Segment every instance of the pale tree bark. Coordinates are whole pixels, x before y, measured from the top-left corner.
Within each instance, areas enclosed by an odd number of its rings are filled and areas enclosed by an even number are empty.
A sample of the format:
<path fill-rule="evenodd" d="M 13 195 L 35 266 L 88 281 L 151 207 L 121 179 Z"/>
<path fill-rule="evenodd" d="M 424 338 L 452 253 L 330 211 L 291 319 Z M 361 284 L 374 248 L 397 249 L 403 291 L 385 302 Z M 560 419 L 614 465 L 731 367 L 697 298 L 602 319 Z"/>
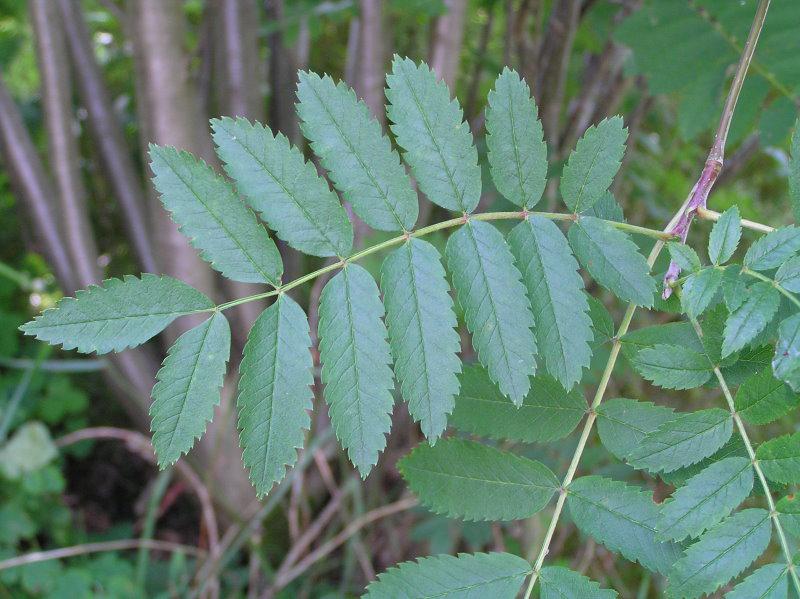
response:
<path fill-rule="evenodd" d="M 446 13 L 438 17 L 435 21 L 429 59 L 430 66 L 443 81 L 455 92 L 454 86 L 457 78 L 466 18 L 467 0 L 444 0 L 447 9 Z"/>
<path fill-rule="evenodd" d="M 50 166 L 55 178 L 56 188 L 55 199 L 63 236 L 79 286 L 85 286 L 99 282 L 98 253 L 87 211 L 86 194 L 78 161 L 79 153 L 75 137 L 72 96 L 64 35 L 59 25 L 57 6 L 49 0 L 29 0 L 30 14 L 35 36 L 37 58 L 42 89 L 41 97 L 43 106 Z"/>
<path fill-rule="evenodd" d="M 286 46 L 281 25 L 284 21 L 284 0 L 267 0 L 267 15 L 269 19 L 279 25 L 268 35 L 270 96 L 269 107 L 269 123 L 273 130 L 280 131 L 291 141 L 296 144 L 301 141 L 299 129 L 294 106 L 295 99 L 294 95 L 296 80 L 296 60 L 291 49 Z"/>
<path fill-rule="evenodd" d="M 354 84 L 354 88 L 359 98 L 363 99 L 375 118 L 383 125 L 385 121 L 384 94 L 384 32 L 382 20 L 382 0 L 360 0 L 360 35 L 358 36 L 359 56 Z"/>
<path fill-rule="evenodd" d="M 207 124 L 201 115 L 196 91 L 189 78 L 188 57 L 182 46 L 185 36 L 185 20 L 182 3 L 178 0 L 129 0 L 133 39 L 135 46 L 141 103 L 143 141 L 172 145 L 192 152 L 201 157 L 214 158 Z M 223 390 L 223 399 L 205 436 L 189 457 L 202 462 L 204 471 L 208 472 L 215 493 L 224 495 L 224 504 L 235 511 L 243 509 L 252 501 L 254 494 L 241 463 L 241 453 L 238 446 L 233 407 L 233 384 L 230 380 Z M 211 271 L 198 257 L 160 206 L 155 204 L 153 216 L 156 230 L 156 243 L 166 270 L 170 274 L 208 292 L 213 292 L 214 279 Z"/>

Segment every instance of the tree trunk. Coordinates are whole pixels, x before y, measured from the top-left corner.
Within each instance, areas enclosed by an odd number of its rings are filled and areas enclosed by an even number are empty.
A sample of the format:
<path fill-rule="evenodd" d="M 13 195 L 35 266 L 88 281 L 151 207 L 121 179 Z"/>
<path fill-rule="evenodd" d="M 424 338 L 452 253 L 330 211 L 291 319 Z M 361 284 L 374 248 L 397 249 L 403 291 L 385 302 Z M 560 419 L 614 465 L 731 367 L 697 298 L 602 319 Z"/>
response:
<path fill-rule="evenodd" d="M 358 58 L 354 86 L 357 96 L 363 99 L 375 118 L 383 125 L 385 121 L 384 94 L 384 37 L 382 18 L 381 0 L 360 0 L 360 34 L 358 38 Z"/>
<path fill-rule="evenodd" d="M 457 78 L 465 24 L 467 5 L 467 0 L 444 0 L 447 7 L 447 13 L 437 18 L 435 23 L 429 61 L 431 67 L 455 94 L 454 86 Z"/>

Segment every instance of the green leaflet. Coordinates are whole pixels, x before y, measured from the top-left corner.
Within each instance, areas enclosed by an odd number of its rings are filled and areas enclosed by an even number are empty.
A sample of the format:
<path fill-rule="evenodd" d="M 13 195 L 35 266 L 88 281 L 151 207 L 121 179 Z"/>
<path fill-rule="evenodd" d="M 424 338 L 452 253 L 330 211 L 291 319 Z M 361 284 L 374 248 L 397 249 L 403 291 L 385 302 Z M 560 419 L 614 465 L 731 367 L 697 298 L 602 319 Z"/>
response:
<path fill-rule="evenodd" d="M 621 164 L 628 133 L 620 116 L 614 116 L 588 128 L 577 144 L 564 167 L 560 184 L 560 191 L 566 205 L 573 213 L 579 213 L 589 208 L 602 197 L 612 182 Z"/>
<path fill-rule="evenodd" d="M 780 285 L 785 289 L 793 293 L 800 293 L 800 256 L 796 256 L 783 263 L 777 271 L 775 275 L 775 282 Z"/>
<path fill-rule="evenodd" d="M 413 228 L 418 214 L 418 198 L 396 152 L 365 104 L 356 98 L 355 92 L 343 82 L 336 83 L 327 75 L 321 78 L 316 73 L 300 71 L 299 75 L 297 112 L 302 120 L 302 129 L 312 148 L 330 174 L 335 185 L 352 205 L 354 211 L 368 225 L 379 230 L 408 230 Z"/>
<path fill-rule="evenodd" d="M 760 425 L 767 424 L 783 416 L 800 405 L 800 400 L 786 384 L 774 378 L 771 369 L 768 368 L 747 379 L 738 389 L 735 398 L 735 406 L 737 411 L 743 419 L 750 423 Z"/>
<path fill-rule="evenodd" d="M 368 586 L 364 599 L 481 599 L 489 597 L 496 599 L 515 599 L 526 576 L 531 572 L 530 564 L 522 558 L 506 553 L 486 553 L 466 554 L 462 553 L 457 556 L 441 555 L 404 562 L 378 575 L 378 579 Z"/>
<path fill-rule="evenodd" d="M 96 352 L 102 354 L 114 351 L 118 352 L 141 344 L 160 332 L 178 317 L 186 314 L 211 311 L 214 306 L 213 302 L 203 294 L 183 282 L 167 276 L 143 274 L 140 279 L 127 274 L 123 279 L 108 279 L 99 286 L 90 286 L 85 290 L 76 291 L 75 298 L 64 297 L 54 306 L 19 328 L 25 333 L 52 344 L 61 344 L 65 350 L 76 349 L 82 353 Z"/>
<path fill-rule="evenodd" d="M 624 222 L 625 220 L 622 208 L 611 192 L 607 190 L 598 201 L 589 208 L 581 212 L 582 215 L 588 216 L 592 216 L 597 218 L 619 222 Z"/>
<path fill-rule="evenodd" d="M 507 199 L 518 206 L 531 210 L 539 201 L 545 188 L 547 173 L 547 148 L 543 138 L 543 127 L 537 116 L 538 110 L 527 83 L 512 69 L 506 67 L 496 80 L 494 89 L 489 92 L 486 113 L 486 141 L 491 172 L 497 190 Z"/>
<path fill-rule="evenodd" d="M 459 430 L 494 439 L 505 439 L 524 442 L 547 442 L 562 438 L 572 432 L 584 416 L 587 406 L 585 398 L 577 388 L 567 393 L 554 379 L 546 375 L 538 375 L 532 379 L 530 391 L 519 407 L 501 394 L 484 369 L 479 366 L 470 366 L 465 368 L 461 376 L 461 390 L 456 400 L 455 408 L 449 422 Z"/>
<path fill-rule="evenodd" d="M 756 456 L 760 463 L 765 476 L 773 481 L 789 484 L 795 484 L 800 483 L 800 432 L 777 437 L 763 443 L 757 448 Z"/>
<path fill-rule="evenodd" d="M 459 386 L 457 375 L 461 369 L 461 363 L 457 355 L 461 349 L 459 336 L 455 329 L 457 323 L 444 269 L 441 264 L 438 250 L 428 242 L 412 238 L 385 258 L 381 271 L 381 283 L 386 311 L 386 321 L 397 377 L 403 397 L 409 404 L 409 411 L 415 420 L 420 422 L 423 433 L 432 444 L 447 427 L 447 415 L 452 411 Z"/>
<path fill-rule="evenodd" d="M 540 599 L 615 599 L 618 595 L 614 590 L 601 589 L 596 582 L 567 568 L 554 566 L 542 568 L 539 576 L 540 586 Z"/>
<path fill-rule="evenodd" d="M 781 321 L 778 330 L 778 339 L 772 365 L 775 376 L 788 384 L 797 393 L 800 389 L 800 313 Z"/>
<path fill-rule="evenodd" d="M 611 291 L 622 300 L 646 307 L 652 307 L 656 284 L 650 275 L 647 263 L 627 234 L 596 218 L 582 215 L 570 228 L 568 234 L 570 244 L 578 259 L 597 282 Z"/>
<path fill-rule="evenodd" d="M 634 359 L 637 354 L 644 349 L 663 344 L 668 345 L 675 345 L 700 353 L 704 352 L 704 346 L 689 322 L 671 322 L 666 324 L 654 325 L 634 330 L 622 337 L 622 352 L 630 360 Z"/>
<path fill-rule="evenodd" d="M 646 435 L 654 431 L 663 424 L 677 417 L 672 408 L 657 405 L 647 402 L 621 398 L 616 398 L 601 403 L 597 410 L 597 418 L 598 432 L 602 443 L 605 448 L 620 460 L 624 460 L 630 452 L 634 450 Z"/>
<path fill-rule="evenodd" d="M 659 344 L 640 350 L 631 360 L 632 364 L 641 375 L 658 386 L 670 389 L 689 389 L 697 387 L 708 381 L 711 377 L 713 366 L 706 356 L 687 348 L 675 345 Z"/>
<path fill-rule="evenodd" d="M 586 295 L 589 307 L 589 313 L 592 323 L 594 340 L 591 346 L 595 348 L 612 340 L 616 333 L 615 325 L 612 317 L 608 310 L 601 301 L 587 294 Z"/>
<path fill-rule="evenodd" d="M 578 265 L 564 236 L 553 221 L 538 216 L 532 216 L 513 228 L 508 238 L 509 245 L 522 274 L 522 279 L 527 288 L 533 310 L 537 342 L 548 372 L 568 390 L 580 381 L 584 367 L 588 367 L 591 357 L 590 343 L 592 339 L 591 320 L 588 314 L 589 308 L 583 288 L 583 281 L 578 272 Z"/>
<path fill-rule="evenodd" d="M 769 543 L 771 536 L 771 528 L 768 512 L 762 509 L 747 509 L 736 513 L 706 533 L 695 543 L 686 549 L 682 558 L 676 562 L 669 576 L 669 586 L 667 590 L 667 596 L 674 599 L 694 599 L 713 592 L 736 576 L 763 553 Z"/>
<path fill-rule="evenodd" d="M 725 211 L 714 225 L 710 234 L 708 244 L 708 248 L 709 258 L 714 265 L 718 265 L 723 264 L 729 260 L 737 249 L 742 234 L 741 221 L 738 208 L 736 206 L 732 206 Z"/>
<path fill-rule="evenodd" d="M 793 134 L 791 140 L 791 149 L 789 165 L 789 174 L 788 178 L 790 203 L 794 214 L 795 222 L 800 222 L 800 117 L 795 123 Z"/>
<path fill-rule="evenodd" d="M 680 242 L 668 241 L 667 245 L 671 260 L 677 264 L 682 270 L 693 272 L 699 270 L 701 266 L 700 258 L 692 247 Z"/>
<path fill-rule="evenodd" d="M 426 64 L 416 65 L 412 60 L 395 55 L 392 65 L 392 73 L 388 75 L 386 95 L 389 102 L 387 112 L 396 141 L 404 150 L 403 157 L 410 167 L 422 192 L 434 203 L 452 211 L 470 214 L 476 207 L 481 195 L 481 175 L 477 153 L 468 125 L 464 122 L 461 108 L 456 100 L 451 100 L 448 88 Z"/>
<path fill-rule="evenodd" d="M 681 304 L 683 309 L 690 317 L 695 318 L 699 317 L 706 309 L 717 294 L 720 288 L 723 277 L 723 271 L 717 268 L 712 267 L 703 269 L 698 272 L 690 274 L 683 283 L 681 295 Z"/>
<path fill-rule="evenodd" d="M 303 447 L 304 433 L 310 426 L 309 410 L 313 408 L 311 342 L 307 318 L 301 307 L 285 293 L 281 293 L 273 304 L 264 310 L 254 324 L 248 336 L 239 370 L 240 374 L 237 404 L 241 446 L 243 450 L 243 461 L 259 496 L 266 494 L 275 483 L 283 479 L 287 466 L 293 465 L 297 459 L 297 449 Z"/>
<path fill-rule="evenodd" d="M 353 230 L 346 213 L 335 193 L 331 191 L 326 181 L 319 176 L 313 164 L 306 162 L 300 150 L 292 146 L 282 134 L 274 136 L 270 130 L 259 123 L 251 123 L 245 118 L 225 118 L 211 120 L 217 152 L 225 164 L 225 169 L 251 207 L 259 213 L 280 238 L 299 251 L 316 256 L 346 256 L 352 248 Z"/>
<path fill-rule="evenodd" d="M 744 258 L 744 266 L 754 270 L 761 271 L 775 268 L 794 255 L 800 248 L 800 229 L 792 226 L 777 229 L 760 238 L 749 247 Z"/>
<path fill-rule="evenodd" d="M 800 538 L 800 497 L 795 492 L 780 499 L 776 504 L 776 509 L 779 513 L 779 517 L 781 522 L 788 533 L 796 538 Z"/>
<path fill-rule="evenodd" d="M 530 389 L 529 377 L 535 373 L 537 348 L 533 332 L 533 318 L 520 274 L 502 234 L 490 224 L 479 221 L 469 221 L 448 239 L 446 250 L 447 262 L 459 303 L 464 310 L 466 324 L 473 337 L 472 341 L 481 362 L 487 369 L 492 380 L 497 383 L 502 393 L 510 398 L 516 405 L 520 405 Z"/>
<path fill-rule="evenodd" d="M 712 464 L 688 480 L 684 486 L 678 488 L 670 499 L 662 504 L 660 516 L 656 527 L 660 537 L 679 541 L 687 537 L 698 537 L 705 530 L 717 524 L 748 497 L 753 487 L 753 471 L 750 460 L 744 457 L 729 457 Z"/>
<path fill-rule="evenodd" d="M 319 346 L 325 399 L 328 405 L 332 425 L 341 444 L 363 477 L 367 476 L 386 444 L 385 436 L 391 428 L 390 415 L 393 407 L 391 360 L 386 328 L 382 320 L 384 308 L 380 300 L 378 287 L 370 274 L 358 264 L 349 264 L 325 285 L 320 298 L 319 319 Z"/>
<path fill-rule="evenodd" d="M 228 278 L 239 282 L 280 284 L 283 265 L 276 246 L 263 226 L 258 223 L 256 217 L 237 195 L 232 185 L 216 173 L 206 163 L 187 152 L 168 147 L 151 144 L 149 150 L 154 187 L 161 193 L 161 201 L 190 243 L 211 266 Z"/>
<path fill-rule="evenodd" d="M 730 312 L 735 311 L 744 301 L 747 295 L 747 284 L 749 280 L 745 275 L 741 274 L 741 266 L 736 264 L 730 264 L 723 272 L 722 288 L 723 296 L 726 306 Z"/>
<path fill-rule="evenodd" d="M 676 470 L 668 473 L 659 473 L 659 477 L 665 482 L 676 487 L 685 484 L 691 478 L 715 463 L 730 457 L 746 457 L 749 459 L 748 453 L 740 435 L 732 435 L 726 444 L 710 456 L 696 463 Z"/>
<path fill-rule="evenodd" d="M 759 334 L 771 321 L 778 309 L 780 302 L 780 295 L 773 285 L 759 281 L 748 287 L 743 303 L 730 314 L 725 326 L 722 348 L 722 356 L 725 357 L 742 348 Z"/>
<path fill-rule="evenodd" d="M 634 486 L 599 476 L 587 476 L 576 479 L 568 488 L 567 504 L 574 523 L 583 533 L 592 537 L 613 552 L 619 553 L 628 560 L 637 561 L 650 570 L 666 573 L 680 554 L 680 547 L 674 542 L 657 540 L 654 525 L 658 517 L 658 508 L 648 493 Z"/>
<path fill-rule="evenodd" d="M 786 564 L 769 564 L 757 569 L 740 583 L 731 591 L 725 595 L 726 599 L 786 599 L 788 595 L 788 570 Z"/>
<path fill-rule="evenodd" d="M 223 383 L 230 351 L 230 327 L 224 315 L 217 311 L 206 321 L 181 335 L 169 350 L 157 377 L 157 381 L 152 391 L 152 403 L 150 408 L 152 440 L 159 466 L 163 468 L 176 462 L 182 454 L 188 452 L 196 440 L 201 437 L 213 415 L 214 407 L 220 403 L 220 388 Z"/>
<path fill-rule="evenodd" d="M 449 438 L 440 440 L 434 447 L 423 442 L 398 462 L 397 466 L 409 487 L 419 498 L 421 503 L 436 513 L 468 520 L 483 520 L 502 521 L 526 518 L 545 507 L 557 489 L 559 482 L 551 471 L 539 462 L 472 441 Z"/>
<path fill-rule="evenodd" d="M 683 414 L 672 420 L 666 422 L 653 432 L 647 434 L 638 445 L 627 457 L 628 462 L 634 467 L 639 469 L 643 468 L 653 472 L 670 472 L 695 463 L 711 455 L 726 443 L 732 434 L 732 419 L 730 413 L 720 408 L 712 408 Z"/>

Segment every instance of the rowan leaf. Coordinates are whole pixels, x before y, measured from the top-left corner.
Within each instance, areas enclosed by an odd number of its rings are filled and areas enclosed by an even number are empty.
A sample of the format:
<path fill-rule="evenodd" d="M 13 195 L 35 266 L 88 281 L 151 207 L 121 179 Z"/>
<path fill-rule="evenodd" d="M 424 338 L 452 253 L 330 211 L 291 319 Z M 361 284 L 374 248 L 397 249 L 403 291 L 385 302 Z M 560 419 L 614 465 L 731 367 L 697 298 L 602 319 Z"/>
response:
<path fill-rule="evenodd" d="M 795 256 L 782 264 L 775 274 L 775 282 L 780 285 L 784 289 L 793 293 L 800 293 L 800 256 Z"/>
<path fill-rule="evenodd" d="M 601 403 L 597 410 L 597 418 L 598 432 L 603 446 L 617 458 L 623 461 L 639 445 L 646 435 L 656 430 L 663 424 L 677 417 L 672 408 L 661 406 L 648 402 L 622 398 L 616 398 Z"/>
<path fill-rule="evenodd" d="M 280 284 L 283 267 L 276 245 L 248 207 L 241 201 L 232 185 L 201 160 L 186 152 L 170 147 L 151 144 L 149 151 L 154 186 L 159 191 L 163 205 L 194 248 L 200 251 L 200 256 L 226 277 L 239 282 Z"/>
<path fill-rule="evenodd" d="M 734 310 L 729 316 L 725 326 L 722 347 L 722 358 L 742 348 L 751 341 L 771 322 L 777 311 L 780 304 L 780 295 L 773 285 L 759 281 L 747 288 L 746 297 L 739 307 Z"/>
<path fill-rule="evenodd" d="M 375 464 L 386 443 L 385 436 L 392 426 L 390 417 L 394 401 L 390 349 L 387 339 L 387 330 L 382 320 L 384 308 L 380 300 L 378 287 L 370 274 L 358 264 L 349 264 L 325 285 L 320 298 L 319 319 L 319 347 L 325 398 L 334 430 L 338 439 L 362 477 L 366 477 Z"/>
<path fill-rule="evenodd" d="M 441 440 L 434 446 L 422 443 L 398 462 L 397 466 L 410 488 L 419 498 L 421 503 L 436 513 L 468 520 L 506 521 L 526 518 L 545 507 L 556 491 L 559 481 L 549 469 L 539 462 L 472 441 L 450 438 Z"/>
<path fill-rule="evenodd" d="M 776 503 L 776 509 L 779 513 L 779 517 L 780 521 L 788 533 L 796 538 L 800 538 L 800 497 L 796 493 L 792 493 L 782 498 Z"/>
<path fill-rule="evenodd" d="M 538 216 L 531 216 L 513 229 L 507 239 L 526 286 L 533 310 L 537 343 L 547 371 L 567 389 L 571 389 L 582 377 L 583 369 L 588 367 L 591 359 L 592 324 L 582 278 L 578 273 L 578 265 L 563 234 L 552 221 Z"/>
<path fill-rule="evenodd" d="M 694 249 L 684 243 L 674 241 L 670 241 L 667 245 L 672 261 L 676 263 L 682 270 L 692 272 L 698 271 L 701 267 L 700 259 Z"/>
<path fill-rule="evenodd" d="M 566 205 L 573 213 L 579 213 L 589 208 L 602 197 L 612 182 L 620 167 L 628 134 L 620 116 L 614 116 L 588 128 L 577 144 L 564 167 L 560 184 L 560 191 Z"/>
<path fill-rule="evenodd" d="M 448 239 L 446 250 L 447 262 L 459 303 L 463 309 L 467 326 L 473 337 L 472 341 L 481 362 L 486 368 L 492 380 L 498 384 L 500 391 L 517 405 L 521 405 L 530 388 L 529 377 L 535 373 L 537 347 L 531 328 L 534 324 L 529 302 L 512 255 L 501 233 L 490 224 L 479 221 L 469 221 Z"/>
<path fill-rule="evenodd" d="M 725 595 L 726 599 L 786 599 L 788 595 L 788 569 L 786 564 L 768 564 L 756 570 Z"/>
<path fill-rule="evenodd" d="M 265 309 L 255 322 L 249 334 L 239 369 L 240 373 L 237 404 L 241 446 L 243 450 L 243 461 L 258 495 L 262 496 L 284 477 L 287 466 L 291 466 L 297 461 L 297 450 L 303 446 L 304 432 L 310 428 L 309 410 L 313 409 L 311 341 L 307 318 L 301 307 L 283 292 L 272 305 Z"/>
<path fill-rule="evenodd" d="M 315 256 L 346 256 L 351 251 L 353 238 L 352 226 L 337 196 L 317 173 L 313 164 L 306 162 L 300 150 L 292 146 L 283 134 L 276 135 L 259 123 L 250 123 L 246 118 L 224 118 L 211 121 L 217 152 L 225 164 L 225 170 L 236 183 L 238 190 L 252 207 L 276 233 L 278 237 L 297 250 Z"/>
<path fill-rule="evenodd" d="M 627 457 L 628 462 L 635 468 L 643 468 L 655 473 L 660 472 L 670 472 L 695 463 L 713 454 L 727 442 L 732 433 L 732 419 L 730 413 L 720 408 L 713 408 L 682 414 L 672 420 L 667 421 L 654 431 L 647 434 L 638 445 Z"/>
<path fill-rule="evenodd" d="M 419 421 L 424 435 L 433 444 L 447 426 L 447 416 L 452 412 L 459 387 L 458 374 L 462 368 L 458 355 L 461 348 L 459 336 L 455 330 L 457 324 L 445 272 L 436 248 L 423 240 L 412 238 L 402 246 L 387 256 L 381 270 L 381 283 L 386 311 L 386 320 L 391 348 L 395 363 L 395 371 L 403 398 L 408 402 L 410 412 L 415 421 Z"/>
<path fill-rule="evenodd" d="M 763 443 L 757 448 L 756 455 L 765 476 L 772 481 L 789 484 L 800 484 L 800 432 L 771 439 Z"/>
<path fill-rule="evenodd" d="M 736 513 L 704 534 L 698 541 L 686 549 L 682 558 L 676 562 L 669 576 L 668 597 L 676 599 L 694 599 L 713 592 L 736 576 L 761 555 L 768 545 L 771 537 L 771 526 L 768 512 L 762 509 L 747 509 Z"/>
<path fill-rule="evenodd" d="M 800 229 L 792 226 L 787 226 L 773 231 L 758 239 L 747 251 L 744 258 L 744 266 L 757 271 L 767 270 L 778 267 L 800 250 Z"/>
<path fill-rule="evenodd" d="M 507 199 L 516 205 L 531 210 L 539 201 L 545 188 L 547 176 L 547 148 L 543 138 L 542 122 L 537 118 L 538 110 L 527 83 L 512 69 L 506 67 L 496 80 L 494 89 L 489 92 L 486 113 L 486 141 L 491 172 L 497 190 Z"/>
<path fill-rule="evenodd" d="M 680 548 L 675 542 L 657 540 L 654 526 L 658 516 L 658 508 L 648 493 L 634 486 L 599 476 L 586 476 L 577 479 L 568 488 L 567 504 L 571 516 L 578 529 L 595 539 L 611 551 L 620 554 L 628 560 L 638 562 L 648 569 L 665 574 L 680 555 Z"/>
<path fill-rule="evenodd" d="M 652 307 L 656 284 L 650 275 L 647 263 L 627 234 L 613 227 L 608 223 L 593 217 L 580 216 L 570 228 L 568 234 L 570 244 L 577 258 L 597 282 L 611 291 L 622 300 L 646 307 Z"/>
<path fill-rule="evenodd" d="M 767 424 L 783 416 L 800 405 L 800 400 L 785 383 L 774 378 L 772 371 L 768 368 L 747 379 L 739 388 L 734 399 L 736 410 L 743 419 L 750 423 L 760 425 Z"/>
<path fill-rule="evenodd" d="M 738 208 L 736 206 L 732 206 L 725 211 L 714 225 L 709 237 L 708 248 L 709 258 L 714 265 L 724 264 L 732 257 L 738 246 L 742 234 L 741 220 Z"/>
<path fill-rule="evenodd" d="M 729 457 L 712 464 L 688 480 L 685 485 L 678 488 L 670 499 L 663 503 L 656 528 L 661 538 L 679 541 L 687 537 L 698 537 L 707 529 L 715 525 L 725 518 L 749 496 L 753 486 L 753 471 L 750 459 L 743 457 Z"/>
<path fill-rule="evenodd" d="M 64 297 L 52 308 L 45 310 L 33 320 L 19 327 L 26 334 L 53 345 L 61 344 L 65 350 L 76 349 L 82 353 L 96 352 L 102 354 L 113 351 L 118 352 L 141 344 L 160 332 L 179 316 L 212 310 L 215 304 L 202 293 L 175 278 L 150 274 L 142 274 L 141 279 L 128 275 L 121 280 L 113 278 L 105 281 L 99 286 L 92 285 L 85 290 L 77 291 L 74 298 Z"/>
<path fill-rule="evenodd" d="M 531 568 L 529 562 L 512 554 L 494 553 L 459 554 L 458 556 L 442 555 L 427 557 L 401 563 L 378 575 L 378 579 L 368 586 L 364 599 L 481 599 L 485 597 L 500 599 L 514 599 Z"/>
<path fill-rule="evenodd" d="M 782 321 L 778 328 L 778 337 L 772 366 L 776 378 L 785 382 L 796 392 L 800 391 L 800 314 L 796 314 Z"/>
<path fill-rule="evenodd" d="M 532 443 L 536 442 L 543 443 L 563 438 L 573 431 L 586 413 L 587 405 L 585 398 L 579 390 L 565 391 L 558 382 L 546 375 L 538 375 L 531 380 L 531 388 L 519 408 L 501 394 L 484 369 L 479 366 L 470 366 L 465 368 L 460 378 L 462 386 L 449 422 L 457 429 L 484 437 Z"/>
<path fill-rule="evenodd" d="M 697 387 L 708 381 L 711 377 L 713 366 L 706 356 L 685 347 L 675 345 L 657 344 L 652 347 L 648 347 L 641 350 L 631 359 L 631 363 L 642 376 L 657 386 L 670 389 L 689 389 Z"/>
<path fill-rule="evenodd" d="M 687 277 L 682 286 L 681 299 L 681 304 L 683 309 L 690 317 L 695 318 L 699 317 L 706 309 L 717 294 L 720 289 L 723 277 L 723 271 L 717 268 L 710 267 L 691 274 Z"/>
<path fill-rule="evenodd" d="M 385 93 L 389 102 L 387 112 L 396 141 L 404 150 L 403 157 L 410 167 L 419 187 L 429 200 L 445 209 L 462 213 L 471 213 L 476 207 L 481 195 L 481 175 L 477 153 L 469 127 L 463 120 L 463 114 L 457 100 L 451 99 L 447 85 L 424 63 L 417 65 L 412 60 L 395 55 L 392 65 L 392 72 L 386 78 L 388 87 Z"/>
<path fill-rule="evenodd" d="M 388 138 L 382 134 L 381 127 L 364 102 L 357 99 L 354 91 L 342 82 L 336 83 L 327 75 L 321 77 L 315 73 L 299 71 L 298 100 L 297 108 L 305 137 L 310 140 L 312 149 L 329 172 L 334 183 L 362 220 L 374 229 L 391 231 L 412 229 L 417 219 L 418 211 L 417 195 Z"/>
<path fill-rule="evenodd" d="M 555 566 L 550 566 L 542 569 L 539 575 L 540 589 L 540 599 L 613 599 L 619 596 L 615 591 L 607 589 L 601 589 L 598 583 L 567 568 Z"/>
<path fill-rule="evenodd" d="M 163 468 L 174 463 L 194 445 L 195 440 L 201 437 L 213 415 L 214 408 L 220 403 L 220 389 L 223 383 L 230 351 L 230 327 L 222 312 L 217 311 L 206 321 L 182 334 L 171 347 L 156 377 L 157 381 L 152 391 L 152 403 L 150 408 L 152 440 L 159 466 Z"/>

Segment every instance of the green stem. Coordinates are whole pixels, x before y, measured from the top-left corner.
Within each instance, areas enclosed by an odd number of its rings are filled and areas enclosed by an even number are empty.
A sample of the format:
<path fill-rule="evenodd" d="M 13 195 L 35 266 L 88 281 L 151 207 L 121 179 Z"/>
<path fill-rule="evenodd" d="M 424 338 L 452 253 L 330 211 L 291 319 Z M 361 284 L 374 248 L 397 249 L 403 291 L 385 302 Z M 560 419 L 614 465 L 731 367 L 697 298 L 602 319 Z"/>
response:
<path fill-rule="evenodd" d="M 778 536 L 782 552 L 786 560 L 788 569 L 796 591 L 800 594 L 800 582 L 793 561 L 791 552 L 767 481 L 759 462 L 743 422 L 736 409 L 733 396 L 719 367 L 715 366 L 713 370 L 722 390 L 732 416 L 763 490 L 769 508 L 770 516 Z M 703 338 L 703 332 L 696 318 L 689 318 L 699 338 Z"/>
<path fill-rule="evenodd" d="M 763 233 L 770 233 L 774 231 L 774 227 L 759 222 L 746 219 L 741 219 L 740 223 L 743 228 L 745 228 Z M 696 216 L 702 220 L 707 220 L 713 222 L 717 222 L 721 216 L 721 213 L 704 207 L 697 207 Z"/>
<path fill-rule="evenodd" d="M 746 267 L 742 267 L 741 273 L 771 284 L 776 290 L 787 298 L 799 308 L 800 308 L 800 301 L 794 294 L 787 290 L 776 281 L 756 271 L 754 271 Z"/>
<path fill-rule="evenodd" d="M 343 267 L 348 263 L 357 261 L 365 257 L 383 250 L 400 244 L 412 237 L 422 237 L 438 231 L 463 225 L 469 220 L 487 221 L 500 220 L 521 220 L 531 216 L 537 216 L 551 220 L 566 221 L 575 221 L 580 217 L 574 214 L 545 212 L 513 211 L 506 212 L 492 212 L 462 216 L 437 223 L 389 239 L 355 253 L 350 256 L 295 279 L 272 290 L 223 303 L 213 309 L 200 311 L 205 312 L 216 310 L 223 310 L 246 303 L 272 297 L 292 289 L 325 274 Z M 606 220 L 605 222 L 618 229 L 631 233 L 646 236 L 660 240 L 670 239 L 675 236 L 665 232 L 617 221 Z"/>

